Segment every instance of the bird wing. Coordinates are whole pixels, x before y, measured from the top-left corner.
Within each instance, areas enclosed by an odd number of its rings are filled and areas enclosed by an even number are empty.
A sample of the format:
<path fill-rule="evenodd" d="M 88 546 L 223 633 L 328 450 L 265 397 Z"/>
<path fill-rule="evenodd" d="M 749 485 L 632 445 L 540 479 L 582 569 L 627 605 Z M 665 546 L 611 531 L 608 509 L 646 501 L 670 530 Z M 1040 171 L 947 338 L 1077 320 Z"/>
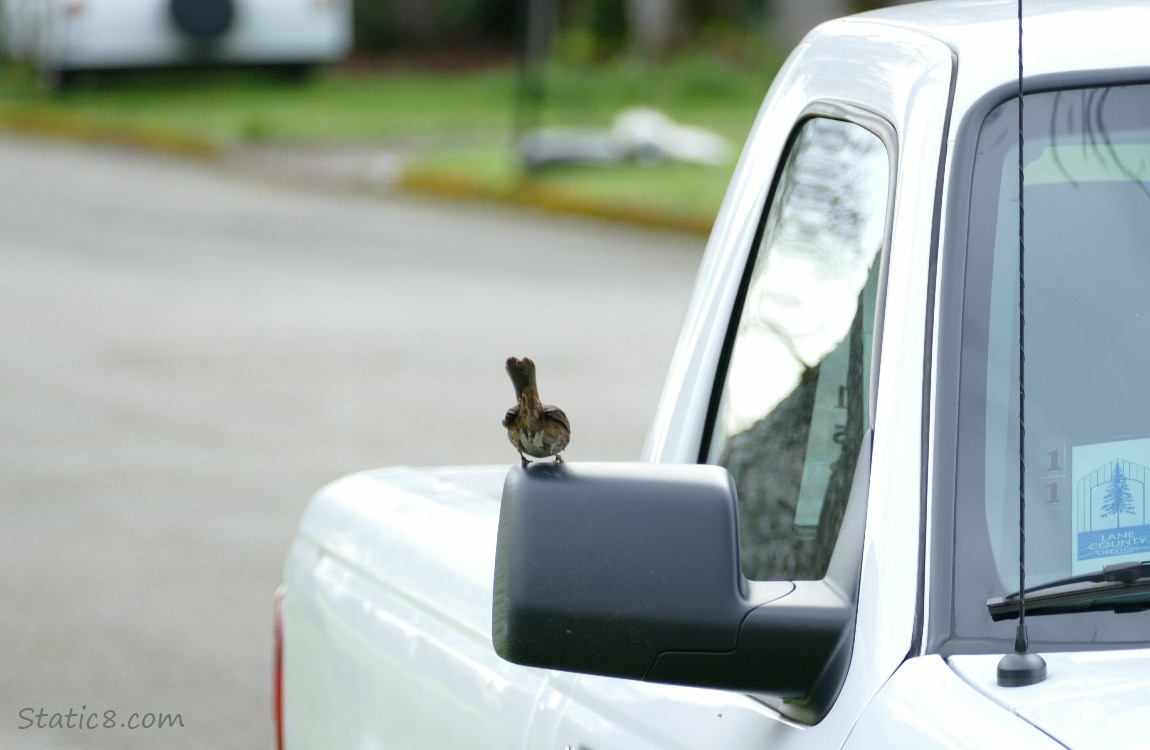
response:
<path fill-rule="evenodd" d="M 542 416 L 544 420 L 552 420 L 562 425 L 566 430 L 570 431 L 570 426 L 568 418 L 560 408 L 550 405 L 545 405 L 542 410 Z"/>
<path fill-rule="evenodd" d="M 502 425 L 505 427 L 510 427 L 514 423 L 518 416 L 520 406 L 516 405 L 508 409 L 502 421 Z"/>

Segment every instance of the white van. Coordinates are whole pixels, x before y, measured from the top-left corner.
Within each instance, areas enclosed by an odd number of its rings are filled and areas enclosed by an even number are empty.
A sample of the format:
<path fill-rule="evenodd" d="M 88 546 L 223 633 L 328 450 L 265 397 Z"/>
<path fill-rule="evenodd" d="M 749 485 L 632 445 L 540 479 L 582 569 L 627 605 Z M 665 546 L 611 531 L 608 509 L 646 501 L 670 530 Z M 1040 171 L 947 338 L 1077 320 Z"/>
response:
<path fill-rule="evenodd" d="M 194 65 L 239 64 L 277 65 L 299 69 L 344 58 L 352 45 L 352 0 L 0 0 L 0 30 L 5 51 L 11 57 L 32 59 L 43 71 L 64 81 L 74 71 Z"/>

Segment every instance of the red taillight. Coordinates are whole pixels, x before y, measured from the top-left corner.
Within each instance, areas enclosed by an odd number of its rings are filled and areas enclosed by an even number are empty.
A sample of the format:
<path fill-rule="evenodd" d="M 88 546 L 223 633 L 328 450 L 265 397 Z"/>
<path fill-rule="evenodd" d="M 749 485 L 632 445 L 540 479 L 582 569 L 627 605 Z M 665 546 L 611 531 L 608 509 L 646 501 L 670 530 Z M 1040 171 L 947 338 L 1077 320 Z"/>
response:
<path fill-rule="evenodd" d="M 286 591 L 285 585 L 281 583 L 276 589 L 274 601 L 274 643 L 272 695 L 273 701 L 273 715 L 275 726 L 275 737 L 277 750 L 283 750 L 284 746 L 283 715 L 283 666 L 284 644 L 284 602 Z"/>

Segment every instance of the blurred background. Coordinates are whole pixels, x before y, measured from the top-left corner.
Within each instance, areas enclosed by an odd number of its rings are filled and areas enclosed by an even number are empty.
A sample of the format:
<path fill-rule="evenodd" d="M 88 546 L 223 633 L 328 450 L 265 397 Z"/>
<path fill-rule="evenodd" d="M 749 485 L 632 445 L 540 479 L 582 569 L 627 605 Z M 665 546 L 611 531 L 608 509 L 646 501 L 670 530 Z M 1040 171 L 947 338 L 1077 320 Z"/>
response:
<path fill-rule="evenodd" d="M 272 596 L 295 525 L 314 491 L 345 473 L 392 465 L 512 464 L 517 459 L 498 422 L 514 397 L 501 363 L 512 354 L 536 359 L 544 399 L 562 406 L 575 426 L 569 460 L 631 460 L 639 457 L 709 229 L 744 138 L 784 53 L 812 24 L 863 5 L 822 0 L 438 0 L 43 0 L 0 0 L 0 499 L 0 748 L 271 748 Z M 178 726 L 156 728 L 160 715 L 181 717 Z M 136 714 L 153 727 L 124 726 Z"/>
<path fill-rule="evenodd" d="M 10 60 L 0 72 L 0 125 L 199 154 L 269 153 L 293 165 L 318 146 L 327 158 L 328 172 L 361 183 L 473 198 L 479 197 L 571 212 L 603 214 L 706 233 L 755 112 L 777 67 L 805 32 L 821 20 L 883 4 L 874 0 L 359 0 L 150 0 L 0 0 L 0 38 Z"/>

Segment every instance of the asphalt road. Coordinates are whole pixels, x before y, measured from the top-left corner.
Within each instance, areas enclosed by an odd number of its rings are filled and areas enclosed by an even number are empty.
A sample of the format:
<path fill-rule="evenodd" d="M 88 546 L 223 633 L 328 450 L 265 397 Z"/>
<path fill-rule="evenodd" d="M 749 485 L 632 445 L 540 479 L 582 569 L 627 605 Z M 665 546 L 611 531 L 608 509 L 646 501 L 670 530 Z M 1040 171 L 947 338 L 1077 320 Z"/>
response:
<path fill-rule="evenodd" d="M 0 748 L 270 748 L 271 597 L 289 540 L 309 496 L 322 484 L 348 472 L 388 465 L 511 463 L 516 457 L 498 422 L 514 398 L 502 364 L 508 355 L 534 357 L 544 398 L 563 407 L 574 425 L 569 461 L 637 458 L 703 247 L 699 238 L 464 205 L 428 203 L 276 181 L 263 173 L 111 149 L 0 137 L 0 724 Z"/>

